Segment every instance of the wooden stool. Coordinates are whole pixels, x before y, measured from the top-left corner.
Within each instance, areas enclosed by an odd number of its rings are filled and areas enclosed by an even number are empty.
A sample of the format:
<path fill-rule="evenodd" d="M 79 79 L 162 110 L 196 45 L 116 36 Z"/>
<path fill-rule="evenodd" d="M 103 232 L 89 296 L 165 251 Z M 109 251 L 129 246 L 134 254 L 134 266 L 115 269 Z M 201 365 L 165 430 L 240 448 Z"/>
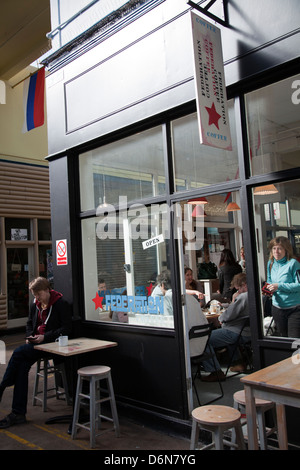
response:
<path fill-rule="evenodd" d="M 240 419 L 242 414 L 238 410 L 231 407 L 218 405 L 208 405 L 206 406 L 198 407 L 192 411 L 192 418 L 193 418 L 191 439 L 190 450 L 195 450 L 197 446 L 199 435 L 199 428 L 212 432 L 213 436 L 213 443 L 203 447 L 201 450 L 207 449 L 215 446 L 216 450 L 223 450 L 224 446 L 224 443 L 232 447 L 245 450 L 245 445 L 243 437 Z M 237 443 L 230 442 L 223 439 L 223 432 L 234 427 Z"/>
<path fill-rule="evenodd" d="M 277 431 L 277 423 L 275 409 L 275 403 L 271 401 L 255 398 L 256 411 L 257 415 L 257 421 L 259 440 L 261 450 L 267 450 L 267 437 Z M 234 408 L 240 411 L 245 413 L 245 404 L 246 406 L 245 397 L 245 393 L 243 389 L 239 391 L 235 392 L 233 396 L 234 400 Z M 267 429 L 265 423 L 265 412 L 272 409 L 274 423 L 274 427 Z M 233 431 L 232 437 L 232 441 L 235 442 L 235 435 Z M 245 420 L 242 424 L 242 426 L 246 425 L 247 421 Z"/>
<path fill-rule="evenodd" d="M 38 401 L 42 402 L 42 408 L 44 412 L 47 411 L 47 400 L 54 397 L 58 398 L 63 395 L 69 405 L 71 404 L 70 395 L 69 397 L 68 388 L 65 367 L 64 363 L 62 363 L 55 365 L 52 359 L 46 358 L 40 358 L 37 362 L 36 372 L 33 393 L 32 405 L 35 406 Z M 51 374 L 55 375 L 54 376 L 54 387 L 48 387 L 48 379 Z M 58 382 L 60 377 L 61 376 L 63 390 L 59 390 Z M 40 379 L 43 379 L 43 385 L 42 390 L 39 390 L 39 383 Z M 55 393 L 49 396 L 49 392 L 54 391 L 55 389 Z M 42 394 L 42 398 L 38 397 Z"/>
<path fill-rule="evenodd" d="M 111 375 L 111 371 L 110 367 L 104 366 L 89 366 L 81 368 L 77 371 L 78 375 L 74 413 L 72 427 L 72 438 L 75 440 L 78 426 L 79 427 L 86 429 L 90 432 L 90 447 L 95 448 L 96 428 L 96 423 L 98 426 L 100 430 L 101 418 L 114 423 L 114 427 L 117 438 L 120 435 L 119 424 Z M 86 423 L 79 423 L 79 415 L 82 399 L 89 399 L 90 411 L 89 415 L 90 421 Z M 110 401 L 112 417 L 101 415 L 100 404 L 106 401 Z M 108 396 L 100 398 L 100 380 L 106 380 L 108 388 Z M 84 380 L 89 382 L 89 394 L 84 394 L 82 390 Z"/>

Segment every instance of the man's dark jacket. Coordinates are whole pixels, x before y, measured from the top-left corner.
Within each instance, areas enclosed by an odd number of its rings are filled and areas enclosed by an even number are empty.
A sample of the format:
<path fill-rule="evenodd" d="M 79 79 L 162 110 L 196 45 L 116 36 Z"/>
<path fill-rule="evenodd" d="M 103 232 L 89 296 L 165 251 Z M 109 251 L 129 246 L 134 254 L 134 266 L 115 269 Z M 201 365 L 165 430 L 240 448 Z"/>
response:
<path fill-rule="evenodd" d="M 53 342 L 61 335 L 71 336 L 72 328 L 72 319 L 71 310 L 68 302 L 63 299 L 62 295 L 51 289 L 51 292 L 50 302 L 47 311 L 47 316 L 44 335 L 44 343 Z M 34 302 L 31 307 L 26 328 L 26 336 L 38 334 L 37 331 L 40 308 L 39 303 Z"/>

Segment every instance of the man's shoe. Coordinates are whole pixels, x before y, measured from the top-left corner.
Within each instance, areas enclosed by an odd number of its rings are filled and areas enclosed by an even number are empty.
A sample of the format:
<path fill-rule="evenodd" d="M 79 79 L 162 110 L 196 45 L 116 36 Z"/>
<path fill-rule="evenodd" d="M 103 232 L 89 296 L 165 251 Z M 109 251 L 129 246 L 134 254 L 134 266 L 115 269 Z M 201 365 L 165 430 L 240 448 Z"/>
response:
<path fill-rule="evenodd" d="M 230 366 L 230 371 L 233 372 L 242 372 L 247 369 L 245 368 L 247 367 L 246 365 L 241 363 L 242 364 L 237 364 L 231 367 Z"/>
<path fill-rule="evenodd" d="M 0 420 L 0 429 L 4 429 L 17 424 L 22 424 L 27 422 L 26 419 L 25 415 L 16 414 L 12 412 L 7 416 L 4 419 Z"/>
<path fill-rule="evenodd" d="M 226 377 L 222 370 L 218 370 L 217 372 L 213 372 L 207 376 L 201 376 L 201 380 L 204 382 L 215 382 L 219 381 L 221 382 L 226 380 Z"/>

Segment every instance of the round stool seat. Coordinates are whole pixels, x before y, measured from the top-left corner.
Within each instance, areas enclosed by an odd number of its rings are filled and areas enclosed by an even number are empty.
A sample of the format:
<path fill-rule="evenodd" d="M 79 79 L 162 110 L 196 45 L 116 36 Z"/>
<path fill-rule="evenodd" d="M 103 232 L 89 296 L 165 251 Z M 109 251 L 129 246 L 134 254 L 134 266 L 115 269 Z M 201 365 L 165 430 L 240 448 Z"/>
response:
<path fill-rule="evenodd" d="M 233 397 L 236 402 L 244 406 L 246 405 L 245 395 L 245 391 L 244 390 L 240 390 L 240 391 L 235 392 Z M 269 406 L 273 405 L 273 403 L 272 401 L 256 398 L 255 399 L 255 405 L 256 407 Z"/>
<path fill-rule="evenodd" d="M 89 377 L 90 376 L 96 376 L 109 373 L 111 369 L 107 366 L 102 366 L 97 365 L 93 366 L 89 366 L 78 369 L 78 375 L 83 376 Z"/>
<path fill-rule="evenodd" d="M 233 424 L 240 420 L 241 414 L 239 410 L 227 406 L 217 405 L 211 406 L 207 405 L 207 406 L 198 407 L 192 411 L 192 416 L 198 423 L 208 425 L 214 425 L 216 426 Z"/>

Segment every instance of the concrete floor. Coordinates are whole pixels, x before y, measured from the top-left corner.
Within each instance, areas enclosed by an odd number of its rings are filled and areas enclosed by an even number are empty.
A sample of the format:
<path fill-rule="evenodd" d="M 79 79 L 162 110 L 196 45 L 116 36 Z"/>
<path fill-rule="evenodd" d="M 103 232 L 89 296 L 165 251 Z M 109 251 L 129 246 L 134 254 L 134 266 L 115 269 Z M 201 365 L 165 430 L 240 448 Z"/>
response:
<path fill-rule="evenodd" d="M 72 439 L 68 432 L 68 423 L 44 424 L 50 417 L 72 414 L 72 406 L 67 406 L 65 400 L 52 398 L 48 401 L 49 407 L 48 412 L 43 412 L 40 404 L 32 406 L 32 398 L 35 369 L 35 364 L 29 373 L 29 386 L 27 424 L 17 425 L 0 431 L 0 450 L 90 450 L 88 431 L 79 430 L 76 441 Z M 121 435 L 118 439 L 112 429 L 97 438 L 96 450 L 110 451 L 127 450 L 158 450 L 183 451 L 189 449 L 189 433 L 183 435 L 167 430 L 159 431 L 151 426 L 142 424 L 127 416 L 123 416 L 119 411 L 119 415 Z M 24 334 L 2 336 L 0 339 L 5 342 L 6 348 L 6 364 L 13 350 L 24 341 Z M 5 389 L 0 406 L 0 419 L 6 416 L 11 410 L 13 387 Z M 1 363 L 0 368 L 0 377 L 1 379 L 7 366 Z"/>

